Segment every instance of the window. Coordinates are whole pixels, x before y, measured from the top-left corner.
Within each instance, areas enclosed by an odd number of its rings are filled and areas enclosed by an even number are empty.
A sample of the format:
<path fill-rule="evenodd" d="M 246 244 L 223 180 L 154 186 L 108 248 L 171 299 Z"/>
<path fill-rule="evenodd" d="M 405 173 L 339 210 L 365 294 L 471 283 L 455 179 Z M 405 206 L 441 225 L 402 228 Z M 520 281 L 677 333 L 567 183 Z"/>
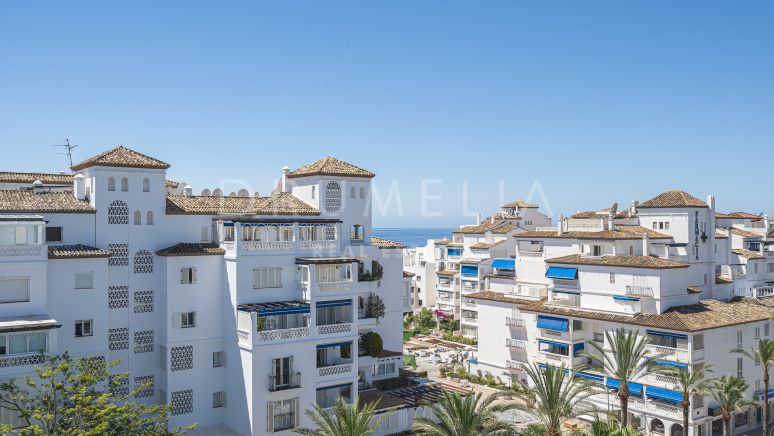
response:
<path fill-rule="evenodd" d="M 573 320 L 573 331 L 583 331 L 583 322 L 580 320 Z"/>
<path fill-rule="evenodd" d="M 362 199 L 366 198 L 365 197 L 365 187 L 360 187 L 359 196 Z"/>
<path fill-rule="evenodd" d="M 338 213 L 341 208 L 341 189 L 339 183 L 333 181 L 329 181 L 326 187 L 325 200 L 325 211 L 328 213 Z"/>
<path fill-rule="evenodd" d="M 108 180 L 108 191 L 115 191 L 116 189 L 115 180 L 113 177 L 109 177 Z"/>
<path fill-rule="evenodd" d="M 0 355 L 24 354 L 31 353 L 36 353 L 42 351 L 47 351 L 47 336 L 45 332 L 31 332 L 29 333 L 19 333 L 0 335 Z"/>
<path fill-rule="evenodd" d="M 277 288 L 282 287 L 282 268 L 264 267 L 253 269 L 254 277 L 253 289 L 269 288 Z"/>
<path fill-rule="evenodd" d="M 742 378 L 743 378 L 743 360 L 740 356 L 740 358 L 737 358 L 737 377 Z"/>
<path fill-rule="evenodd" d="M 268 419 L 267 426 L 268 433 L 290 429 L 298 425 L 298 414 L 299 402 L 297 398 L 286 400 L 273 402 L 269 402 L 267 406 L 268 409 L 267 414 Z"/>
<path fill-rule="evenodd" d="M 376 376 L 386 375 L 395 373 L 395 365 L 394 361 L 389 363 L 381 363 L 373 366 L 373 375 Z"/>
<path fill-rule="evenodd" d="M 631 246 L 631 244 L 628 248 L 629 253 L 630 257 L 632 255 L 634 255 L 634 246 Z"/>
<path fill-rule="evenodd" d="M 90 320 L 79 320 L 75 321 L 75 337 L 80 337 L 93 336 L 93 320 L 89 319 Z"/>
<path fill-rule="evenodd" d="M 652 225 L 653 230 L 658 230 L 658 224 L 657 222 L 653 222 Z"/>
<path fill-rule="evenodd" d="M 317 279 L 318 283 L 324 283 L 346 281 L 352 281 L 351 273 L 352 265 L 350 264 L 334 264 L 330 265 L 317 265 Z"/>
<path fill-rule="evenodd" d="M 594 332 L 593 335 L 593 341 L 596 342 L 603 343 L 604 341 L 604 337 L 603 333 Z"/>
<path fill-rule="evenodd" d="M 75 286 L 74 284 L 75 289 L 94 289 L 93 282 L 93 272 L 76 272 L 75 275 Z"/>
<path fill-rule="evenodd" d="M 20 277 L 16 278 L 10 277 L 12 278 L 0 278 L 0 303 L 6 303 L 25 302 L 29 301 L 29 277 Z"/>
<path fill-rule="evenodd" d="M 175 319 L 175 323 L 174 328 L 192 328 L 196 326 L 196 312 L 185 312 L 176 314 Z"/>
<path fill-rule="evenodd" d="M 144 178 L 142 184 L 143 182 L 143 189 L 142 187 L 143 192 L 150 192 L 150 181 L 148 178 Z"/>
<path fill-rule="evenodd" d="M 742 330 L 738 330 L 737 333 L 737 349 L 742 349 L 743 347 L 743 332 Z"/>
<path fill-rule="evenodd" d="M 201 241 L 204 242 L 210 242 L 209 229 L 209 227 L 207 226 L 202 226 L 201 229 Z"/>
<path fill-rule="evenodd" d="M 136 225 L 141 225 L 141 212 L 138 210 L 134 212 L 133 224 Z"/>
<path fill-rule="evenodd" d="M 316 186 L 313 185 L 311 188 L 311 198 L 314 199 L 315 199 L 315 196 Z"/>
<path fill-rule="evenodd" d="M 128 179 L 125 177 L 124 176 L 121 180 L 121 191 L 124 192 L 128 192 L 129 190 L 129 186 Z"/>
<path fill-rule="evenodd" d="M 220 408 L 225 406 L 226 394 L 225 392 L 221 391 L 213 393 L 213 398 L 212 407 L 215 408 Z"/>
<path fill-rule="evenodd" d="M 180 284 L 196 284 L 198 280 L 197 277 L 197 269 L 194 267 L 185 267 L 181 269 L 181 275 Z"/>
<path fill-rule="evenodd" d="M 664 230 L 669 230 L 669 227 L 670 223 L 668 222 L 664 222 Z"/>
<path fill-rule="evenodd" d="M 703 334 L 694 334 L 693 337 L 693 350 L 703 350 L 704 348 L 704 339 Z"/>
<path fill-rule="evenodd" d="M 354 199 L 356 194 L 356 190 L 354 186 L 353 185 L 350 189 L 350 198 L 353 199 Z"/>
<path fill-rule="evenodd" d="M 659 229 L 662 230 L 664 229 L 664 222 L 659 222 Z"/>
<path fill-rule="evenodd" d="M 128 207 L 126 203 L 119 200 L 117 200 L 112 202 L 108 208 L 108 224 L 128 224 Z"/>
<path fill-rule="evenodd" d="M 756 263 L 758 262 L 754 263 L 754 273 L 757 274 L 758 272 L 758 263 Z"/>
<path fill-rule="evenodd" d="M 595 256 L 602 256 L 603 252 L 602 246 L 598 245 L 592 245 L 591 247 L 592 255 Z"/>
<path fill-rule="evenodd" d="M 754 331 L 754 335 L 755 339 L 760 339 L 760 327 L 755 327 Z"/>
<path fill-rule="evenodd" d="M 769 263 L 767 268 L 769 273 L 774 273 L 774 263 Z"/>
<path fill-rule="evenodd" d="M 46 227 L 46 242 L 49 243 L 63 242 L 63 229 L 60 225 L 59 227 Z"/>
<path fill-rule="evenodd" d="M 212 352 L 212 364 L 213 368 L 221 367 L 225 366 L 224 365 L 225 356 L 223 351 Z"/>
<path fill-rule="evenodd" d="M 611 284 L 615 284 L 615 281 L 616 277 L 615 273 L 610 273 L 609 276 L 609 283 Z"/>
<path fill-rule="evenodd" d="M 152 211 L 148 211 L 146 214 L 146 225 L 153 225 L 154 223 L 154 218 L 153 213 Z"/>

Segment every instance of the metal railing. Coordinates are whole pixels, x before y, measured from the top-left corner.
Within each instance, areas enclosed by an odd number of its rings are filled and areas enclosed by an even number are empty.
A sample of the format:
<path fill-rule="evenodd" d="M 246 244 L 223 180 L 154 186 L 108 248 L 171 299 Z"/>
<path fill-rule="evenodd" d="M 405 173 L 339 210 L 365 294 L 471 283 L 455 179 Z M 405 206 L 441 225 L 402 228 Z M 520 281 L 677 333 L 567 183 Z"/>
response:
<path fill-rule="evenodd" d="M 300 387 L 301 372 L 292 372 L 294 373 L 284 374 L 280 376 L 274 376 L 272 375 L 268 376 L 268 390 L 273 392 L 282 390 L 298 388 Z"/>

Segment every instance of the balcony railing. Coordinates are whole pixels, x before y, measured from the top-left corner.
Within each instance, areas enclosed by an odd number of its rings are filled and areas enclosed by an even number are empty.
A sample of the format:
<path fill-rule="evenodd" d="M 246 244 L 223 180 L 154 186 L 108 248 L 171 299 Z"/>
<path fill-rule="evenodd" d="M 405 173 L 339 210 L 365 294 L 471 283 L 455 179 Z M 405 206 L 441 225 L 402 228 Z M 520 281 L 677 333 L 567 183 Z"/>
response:
<path fill-rule="evenodd" d="M 352 362 L 346 362 L 344 363 L 340 363 L 327 366 L 319 367 L 318 369 L 320 377 L 335 375 L 346 374 L 351 373 L 353 365 Z"/>
<path fill-rule="evenodd" d="M 519 256 L 524 257 L 529 257 L 542 258 L 544 253 L 545 252 L 539 251 L 519 251 Z"/>
<path fill-rule="evenodd" d="M 43 251 L 42 248 L 43 246 L 39 244 L 32 244 L 28 245 L 16 245 L 0 246 L 0 257 L 37 257 L 41 256 Z"/>
<path fill-rule="evenodd" d="M 653 297 L 653 291 L 651 287 L 640 286 L 630 285 L 626 285 L 626 295 L 635 296 Z"/>
<path fill-rule="evenodd" d="M 552 282 L 555 287 L 570 288 L 579 288 L 579 281 L 577 280 L 559 279 L 552 279 Z"/>
<path fill-rule="evenodd" d="M 242 241 L 240 244 L 241 248 L 246 252 L 262 252 L 266 251 L 285 252 L 293 252 L 293 241 Z"/>
<path fill-rule="evenodd" d="M 526 347 L 526 341 L 522 340 L 507 338 L 506 339 L 506 346 L 510 348 L 523 349 L 527 348 Z"/>
<path fill-rule="evenodd" d="M 318 282 L 317 285 L 320 291 L 329 292 L 345 292 L 351 290 L 352 286 L 352 281 L 336 281 L 334 282 Z"/>
<path fill-rule="evenodd" d="M 524 327 L 525 325 L 525 320 L 519 317 L 506 317 L 506 325 L 511 326 L 520 327 Z"/>
<path fill-rule="evenodd" d="M 268 377 L 268 390 L 273 392 L 283 390 L 299 388 L 301 376 L 300 372 L 296 372 L 278 376 L 274 376 L 272 375 Z"/>
<path fill-rule="evenodd" d="M 331 241 L 300 241 L 299 246 L 301 250 L 323 251 L 326 250 L 335 250 L 337 245 L 337 241 L 333 240 Z"/>
<path fill-rule="evenodd" d="M 681 362 L 688 362 L 688 350 L 668 347 L 656 345 L 649 345 L 648 347 L 649 351 L 653 354 L 676 359 Z"/>
<path fill-rule="evenodd" d="M 261 342 L 267 342 L 271 341 L 307 337 L 310 335 L 309 327 L 298 327 L 296 328 L 283 329 L 260 331 L 257 332 L 257 339 Z"/>
<path fill-rule="evenodd" d="M 323 325 L 319 325 L 317 329 L 318 335 L 324 335 L 339 334 L 346 333 L 352 331 L 352 323 L 346 322 L 347 323 L 342 323 Z"/>
<path fill-rule="evenodd" d="M 755 287 L 753 288 L 754 296 L 757 298 L 768 297 L 774 295 L 774 286 L 765 286 L 761 287 Z"/>
<path fill-rule="evenodd" d="M 363 245 L 364 243 L 364 239 L 362 238 L 351 238 L 350 241 L 350 245 Z"/>
<path fill-rule="evenodd" d="M 276 432 L 293 428 L 295 425 L 295 412 L 279 414 L 273 416 L 273 431 Z"/>

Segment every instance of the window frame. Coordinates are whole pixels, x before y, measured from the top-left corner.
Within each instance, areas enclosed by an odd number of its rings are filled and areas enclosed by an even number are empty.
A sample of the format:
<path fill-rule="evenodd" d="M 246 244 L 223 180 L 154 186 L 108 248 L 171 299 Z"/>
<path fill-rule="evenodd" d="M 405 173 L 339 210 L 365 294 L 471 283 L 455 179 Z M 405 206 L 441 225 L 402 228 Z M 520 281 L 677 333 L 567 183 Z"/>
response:
<path fill-rule="evenodd" d="M 76 271 L 74 274 L 74 290 L 91 290 L 95 289 L 94 286 L 94 271 Z M 78 287 L 78 276 L 89 275 L 90 287 Z"/>
<path fill-rule="evenodd" d="M 76 320 L 74 323 L 74 335 L 76 338 L 89 337 L 94 336 L 93 319 L 86 319 L 82 320 Z M 78 334 L 78 329 L 80 325 L 81 335 Z"/>
<path fill-rule="evenodd" d="M 46 226 L 45 229 L 45 242 L 48 243 L 60 243 L 64 242 L 64 239 L 63 226 Z M 58 229 L 59 234 L 59 238 L 57 239 L 49 239 L 49 232 L 50 228 L 51 230 Z"/>

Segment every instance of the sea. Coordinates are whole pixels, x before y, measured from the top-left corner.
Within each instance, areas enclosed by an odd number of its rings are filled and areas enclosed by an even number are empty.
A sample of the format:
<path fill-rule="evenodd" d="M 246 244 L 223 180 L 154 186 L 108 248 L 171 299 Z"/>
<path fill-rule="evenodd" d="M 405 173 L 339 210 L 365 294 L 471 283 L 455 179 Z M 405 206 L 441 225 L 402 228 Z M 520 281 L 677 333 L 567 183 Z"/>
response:
<path fill-rule="evenodd" d="M 453 228 L 374 228 L 372 232 L 373 236 L 375 236 L 405 244 L 409 248 L 426 245 L 428 239 L 451 239 Z"/>

